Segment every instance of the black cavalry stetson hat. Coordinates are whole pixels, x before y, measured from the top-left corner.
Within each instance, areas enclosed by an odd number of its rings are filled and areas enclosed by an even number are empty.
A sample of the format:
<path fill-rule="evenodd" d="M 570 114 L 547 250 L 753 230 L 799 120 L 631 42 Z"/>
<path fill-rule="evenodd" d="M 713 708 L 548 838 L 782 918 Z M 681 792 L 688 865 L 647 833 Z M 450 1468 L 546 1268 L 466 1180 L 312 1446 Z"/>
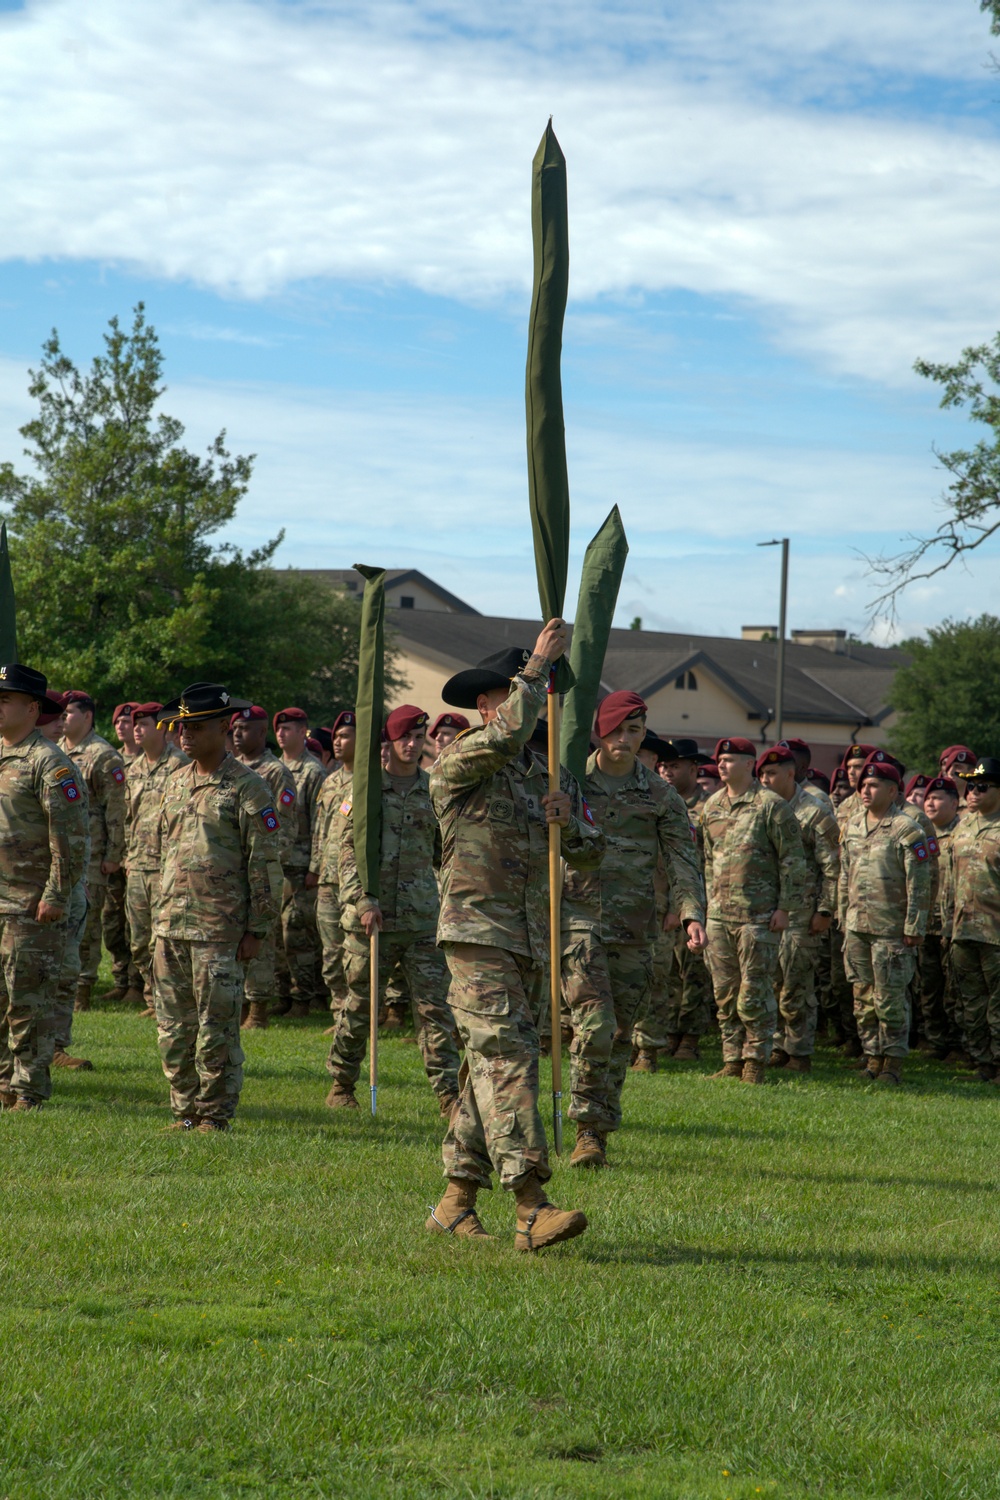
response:
<path fill-rule="evenodd" d="M 676 760 L 691 760 L 700 766 L 709 763 L 712 759 L 711 755 L 700 750 L 696 740 L 688 738 L 679 738 L 668 741 L 672 754 L 663 757 L 665 761 Z"/>
<path fill-rule="evenodd" d="M 652 751 L 658 756 L 658 763 L 672 760 L 677 758 L 672 745 L 652 730 L 647 728 L 639 750 Z"/>
<path fill-rule="evenodd" d="M 61 715 L 63 711 L 63 703 L 47 696 L 47 680 L 44 674 L 18 663 L 13 663 L 0 666 L 0 691 L 19 692 L 39 701 L 41 713 L 49 715 Z"/>
<path fill-rule="evenodd" d="M 512 679 L 521 672 L 531 657 L 531 650 L 510 646 L 483 659 L 474 667 L 458 673 L 446 682 L 441 692 L 442 701 L 454 707 L 475 709 L 479 695 L 498 688 L 509 689 Z"/>
<path fill-rule="evenodd" d="M 985 781 L 1000 785 L 1000 759 L 993 757 L 980 757 L 973 768 L 955 766 L 954 771 L 955 775 L 966 781 Z"/>
<path fill-rule="evenodd" d="M 210 683 L 195 683 L 184 690 L 179 697 L 163 705 L 159 715 L 159 724 L 175 720 L 204 720 L 221 716 L 230 716 L 236 711 L 254 707 L 249 701 L 232 697 L 222 685 Z"/>

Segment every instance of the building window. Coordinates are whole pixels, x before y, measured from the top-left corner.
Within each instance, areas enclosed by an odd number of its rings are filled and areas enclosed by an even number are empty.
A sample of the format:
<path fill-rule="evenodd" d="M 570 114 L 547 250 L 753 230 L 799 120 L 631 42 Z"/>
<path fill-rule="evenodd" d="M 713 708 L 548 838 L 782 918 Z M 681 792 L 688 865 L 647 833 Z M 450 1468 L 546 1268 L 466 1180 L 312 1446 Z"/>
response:
<path fill-rule="evenodd" d="M 685 675 L 683 672 L 676 677 L 674 684 L 675 690 L 683 690 L 696 691 L 698 686 L 696 676 L 692 671 L 688 671 Z"/>
<path fill-rule="evenodd" d="M 696 677 L 692 670 L 687 673 L 687 689 L 690 691 L 697 691 L 698 686 Z"/>
<path fill-rule="evenodd" d="M 400 596 L 400 607 L 406 609 L 413 609 L 415 606 L 415 596 Z"/>

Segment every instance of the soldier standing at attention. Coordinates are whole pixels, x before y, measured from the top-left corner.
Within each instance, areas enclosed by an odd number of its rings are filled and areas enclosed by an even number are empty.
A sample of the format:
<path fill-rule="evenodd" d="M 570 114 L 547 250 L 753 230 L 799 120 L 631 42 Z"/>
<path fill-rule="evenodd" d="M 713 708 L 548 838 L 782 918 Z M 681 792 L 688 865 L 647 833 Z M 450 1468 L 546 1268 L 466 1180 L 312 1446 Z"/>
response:
<path fill-rule="evenodd" d="M 347 999 L 337 1011 L 334 1034 L 326 1066 L 333 1083 L 325 1103 L 332 1108 L 358 1108 L 354 1093 L 369 1034 L 370 937 L 376 928 L 382 935 L 379 945 L 380 992 L 390 971 L 400 966 L 411 1001 L 414 1025 L 425 1068 L 443 1118 L 448 1119 L 457 1100 L 459 1059 L 453 1038 L 455 1023 L 447 998 L 449 979 L 447 963 L 436 941 L 440 899 L 434 873 L 440 865 L 441 836 L 430 800 L 427 775 L 419 766 L 428 718 L 420 708 L 404 704 L 389 715 L 385 728 L 390 763 L 382 775 L 380 897 L 376 900 L 361 887 L 356 861 L 351 810 L 346 814 L 339 854 L 339 890 L 342 913 Z"/>
<path fill-rule="evenodd" d="M 863 808 L 858 789 L 863 768 L 876 747 L 864 744 L 853 744 L 846 750 L 842 764 L 846 774 L 850 790 L 837 807 L 836 814 L 842 829 L 850 817 L 857 815 Z"/>
<path fill-rule="evenodd" d="M 237 710 L 230 723 L 236 758 L 258 774 L 268 785 L 281 827 L 279 835 L 279 856 L 283 865 L 288 861 L 296 831 L 296 784 L 288 767 L 269 750 L 266 743 L 268 720 L 265 710 L 256 705 Z M 273 928 L 262 940 L 258 954 L 246 966 L 242 1029 L 265 1029 L 269 1026 L 268 1007 L 276 993 L 275 932 Z"/>
<path fill-rule="evenodd" d="M 142 1003 L 142 981 L 131 951 L 131 943 L 126 914 L 126 870 L 122 866 L 107 879 L 102 919 L 103 942 L 112 960 L 113 990 L 108 998 L 133 1003 Z M 134 736 L 133 715 L 136 704 L 131 701 L 115 706 L 112 722 L 120 747 L 119 752 L 126 770 L 136 758 L 138 750 Z"/>
<path fill-rule="evenodd" d="M 926 936 L 918 954 L 919 995 L 924 1042 L 918 1044 L 920 1050 L 928 1052 L 939 1060 L 956 1060 L 963 1050 L 961 1019 L 956 1013 L 955 992 L 950 973 L 950 925 L 946 925 L 946 913 L 951 914 L 950 884 L 951 866 L 949 851 L 951 837 L 960 824 L 958 786 L 952 778 L 940 776 L 928 780 L 922 809 L 933 826 L 941 852 L 937 895 L 932 907 Z"/>
<path fill-rule="evenodd" d="M 713 1077 L 738 1078 L 747 1083 L 763 1085 L 778 1013 L 774 989 L 780 938 L 805 903 L 807 876 L 802 840 L 794 813 L 779 796 L 762 788 L 754 776 L 756 749 L 749 739 L 732 737 L 718 741 L 715 754 L 723 786 L 704 806 L 702 820 L 705 849 L 705 876 L 708 895 L 708 960 L 713 982 L 722 1040 L 723 1068 Z"/>
<path fill-rule="evenodd" d="M 950 908 L 951 963 L 965 1043 L 982 1079 L 997 1084 L 1000 1071 L 1000 758 L 982 757 L 971 767 L 963 766 L 961 773 L 966 785 L 966 810 L 951 836 L 948 851 L 949 876 L 947 901 Z"/>
<path fill-rule="evenodd" d="M 292 1005 L 287 1013 L 293 1017 L 307 1017 L 313 1004 L 325 1004 L 322 977 L 322 951 L 316 923 L 316 895 L 317 877 L 311 872 L 312 838 L 319 792 L 327 773 L 320 762 L 307 748 L 307 716 L 301 708 L 291 707 L 275 713 L 273 725 L 284 763 L 292 775 L 296 791 L 295 836 L 283 862 L 284 880 L 281 922 L 283 957 L 290 979 Z"/>
<path fill-rule="evenodd" d="M 652 946 L 656 936 L 654 877 L 662 857 L 672 901 L 694 952 L 704 950 L 704 889 L 686 808 L 675 790 L 636 760 L 645 732 L 646 702 L 633 692 L 615 692 L 603 698 L 595 718 L 598 749 L 588 760 L 582 793 L 606 839 L 605 857 L 596 870 L 569 869 L 564 885 L 562 982 L 572 1019 L 570 1118 L 577 1123 L 577 1140 L 570 1164 L 589 1167 L 607 1166 L 606 1137 L 621 1126 L 621 1089 L 629 1064 L 633 1024 L 648 999 L 652 976 Z"/>
<path fill-rule="evenodd" d="M 159 902 L 154 913 L 154 991 L 161 1061 L 168 1080 L 175 1129 L 227 1130 L 236 1110 L 242 1085 L 242 1053 L 239 1033 L 245 965 L 254 959 L 278 917 L 281 886 L 279 851 L 280 824 L 268 783 L 226 751 L 232 712 L 252 705 L 233 698 L 218 684 L 196 683 L 161 711 L 161 721 L 179 718 L 181 746 L 192 762 L 167 777 L 161 804 L 160 829 L 162 856 Z"/>
<path fill-rule="evenodd" d="M 802 738 L 790 738 L 779 742 L 791 752 L 794 758 L 795 782 L 805 794 L 816 799 L 827 813 L 834 816 L 834 809 L 828 795 L 820 785 L 810 779 L 811 748 Z"/>
<path fill-rule="evenodd" d="M 40 734 L 36 725 L 40 714 L 61 713 L 61 706 L 48 697 L 45 675 L 19 664 L 0 665 L 0 981 L 0 1109 L 24 1112 L 39 1107 L 51 1094 L 50 1066 L 54 1042 L 52 1016 L 67 938 L 66 917 L 73 889 L 83 878 L 87 836 L 85 804 L 73 765 L 63 752 Z"/>
<path fill-rule="evenodd" d="M 90 864 L 86 874 L 88 911 L 81 949 L 81 969 L 74 1009 L 79 1012 L 89 1009 L 101 957 L 102 919 L 108 878 L 120 870 L 124 859 L 125 824 L 125 772 L 121 758 L 108 742 L 94 731 L 95 703 L 88 693 L 72 690 L 63 694 L 64 703 L 62 748 L 76 766 L 77 774 L 87 789 L 91 840 Z"/>
<path fill-rule="evenodd" d="M 693 952 L 688 946 L 685 934 L 675 911 L 668 913 L 668 936 L 673 944 L 669 968 L 667 1015 L 667 1049 L 677 1061 L 695 1061 L 700 1059 L 699 1041 L 708 1030 L 712 1020 L 711 980 L 704 954 Z M 704 872 L 704 847 L 702 817 L 710 792 L 698 779 L 700 770 L 708 759 L 693 739 L 679 738 L 668 743 L 668 751 L 661 763 L 661 775 L 683 799 L 695 838 L 695 847 L 702 876 Z"/>
<path fill-rule="evenodd" d="M 837 907 L 839 871 L 839 828 L 835 817 L 796 780 L 795 754 L 784 742 L 767 751 L 757 763 L 757 776 L 763 786 L 783 799 L 796 817 L 802 839 L 807 872 L 807 883 L 804 903 L 792 917 L 779 942 L 778 1020 L 770 1066 L 796 1073 L 809 1073 L 815 1046 L 817 1018 L 816 976 L 822 940 L 829 930 Z"/>
<path fill-rule="evenodd" d="M 126 909 L 135 960 L 140 974 L 146 1006 L 143 1016 L 154 1017 L 152 970 L 153 952 L 153 920 L 159 897 L 161 856 L 160 837 L 160 808 L 166 780 L 188 760 L 179 749 L 167 743 L 164 731 L 158 721 L 163 705 L 152 701 L 135 706 L 133 728 L 139 753 L 126 770 L 126 864 L 127 870 Z"/>
<path fill-rule="evenodd" d="M 884 751 L 874 751 L 862 770 L 858 788 L 862 809 L 842 830 L 839 900 L 846 974 L 854 989 L 855 1018 L 868 1067 L 861 1077 L 893 1085 L 901 1082 L 902 1060 L 909 1051 L 910 1011 L 909 986 L 916 968 L 916 951 L 925 933 L 930 912 L 932 884 L 931 857 L 922 829 L 898 803 L 902 776 Z"/>
<path fill-rule="evenodd" d="M 331 731 L 333 756 L 339 764 L 326 778 L 318 795 L 313 830 L 310 871 L 317 879 L 316 918 L 322 953 L 322 977 L 334 1016 L 343 1002 L 346 990 L 343 957 L 344 938 L 338 889 L 339 875 L 338 870 L 339 848 L 345 818 L 350 810 L 356 734 L 356 715 L 352 709 L 341 711 L 336 717 Z M 332 1035 L 336 1028 L 331 1026 L 326 1033 Z"/>
<path fill-rule="evenodd" d="M 448 1188 L 427 1222 L 428 1230 L 473 1236 L 484 1233 L 475 1211 L 477 1190 L 490 1187 L 492 1170 L 515 1196 L 517 1208 L 516 1248 L 530 1252 L 581 1234 L 587 1226 L 583 1213 L 559 1211 L 548 1202 L 543 1186 L 551 1177 L 544 1129 L 538 1107 L 538 1035 L 535 1019 L 542 1002 L 549 946 L 548 825 L 559 825 L 563 858 L 572 866 L 596 867 L 603 855 L 604 837 L 587 819 L 578 787 L 549 794 L 546 774 L 526 746 L 546 698 L 550 668 L 566 650 L 567 632 L 561 619 L 544 627 L 532 653 L 511 647 L 448 680 L 441 695 L 456 708 L 477 708 L 483 723 L 446 746 L 430 772 L 430 790 L 443 841 L 441 908 L 438 932 L 451 975 L 449 1000 L 465 1050 L 464 1085 L 444 1142 L 443 1155 Z"/>
<path fill-rule="evenodd" d="M 447 712 L 439 715 L 429 729 L 427 739 L 435 755 L 439 755 L 458 735 L 468 730 L 471 726 L 465 715 L 452 712 Z"/>

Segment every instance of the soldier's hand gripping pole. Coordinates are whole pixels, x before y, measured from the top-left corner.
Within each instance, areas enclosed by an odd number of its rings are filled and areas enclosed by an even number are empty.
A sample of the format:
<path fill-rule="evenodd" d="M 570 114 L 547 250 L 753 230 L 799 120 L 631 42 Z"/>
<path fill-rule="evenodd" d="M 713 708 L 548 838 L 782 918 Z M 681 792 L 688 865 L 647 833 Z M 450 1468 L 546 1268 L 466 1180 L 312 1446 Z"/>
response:
<path fill-rule="evenodd" d="M 554 1150 L 558 1156 L 562 1151 L 562 1050 L 561 1027 L 561 896 L 562 876 L 561 853 L 561 826 L 554 821 L 548 824 L 549 846 L 550 968 L 551 1032 L 551 1052 Z M 550 676 L 548 692 L 548 747 L 549 793 L 557 793 L 561 790 L 560 767 L 560 729 L 561 697 L 555 690 L 554 671 Z"/>
<path fill-rule="evenodd" d="M 379 928 L 373 925 L 370 935 L 370 1045 L 369 1045 L 371 1113 L 375 1118 L 377 1107 L 379 982 Z"/>

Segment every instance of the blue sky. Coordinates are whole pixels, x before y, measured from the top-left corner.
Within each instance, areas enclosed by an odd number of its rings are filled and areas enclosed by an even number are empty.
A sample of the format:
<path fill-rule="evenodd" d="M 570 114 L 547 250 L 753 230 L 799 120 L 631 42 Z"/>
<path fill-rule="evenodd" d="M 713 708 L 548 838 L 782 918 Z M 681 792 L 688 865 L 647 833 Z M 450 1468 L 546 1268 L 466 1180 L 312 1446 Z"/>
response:
<path fill-rule="evenodd" d="M 0 3 L 5 79 L 0 138 L 5 200 L 0 210 L 0 454 L 19 464 L 27 369 L 53 325 L 78 361 L 91 358 L 108 317 L 143 299 L 166 352 L 167 409 L 184 421 L 196 449 L 225 426 L 234 449 L 258 454 L 254 484 L 230 536 L 251 547 L 284 526 L 287 565 L 415 564 L 487 613 L 536 614 L 524 461 L 523 373 L 530 274 L 529 163 L 549 112 L 568 158 L 572 263 L 563 370 L 576 559 L 612 504 L 619 503 L 632 546 L 618 614 L 661 628 L 724 633 L 774 619 L 778 558 L 754 543 L 784 533 L 793 539 L 789 627 L 842 626 L 866 634 L 872 587 L 863 559 L 939 522 L 942 480 L 931 449 L 968 442 L 968 424 L 938 410 L 935 389 L 911 373 L 916 356 L 945 359 L 1000 328 L 996 206 L 1000 184 L 1000 76 L 988 69 L 989 29 L 974 0 L 682 0 L 549 4 L 348 4 L 231 0 Z M 904 633 L 992 606 L 1000 565 L 988 555 L 905 595 L 897 628 Z"/>

